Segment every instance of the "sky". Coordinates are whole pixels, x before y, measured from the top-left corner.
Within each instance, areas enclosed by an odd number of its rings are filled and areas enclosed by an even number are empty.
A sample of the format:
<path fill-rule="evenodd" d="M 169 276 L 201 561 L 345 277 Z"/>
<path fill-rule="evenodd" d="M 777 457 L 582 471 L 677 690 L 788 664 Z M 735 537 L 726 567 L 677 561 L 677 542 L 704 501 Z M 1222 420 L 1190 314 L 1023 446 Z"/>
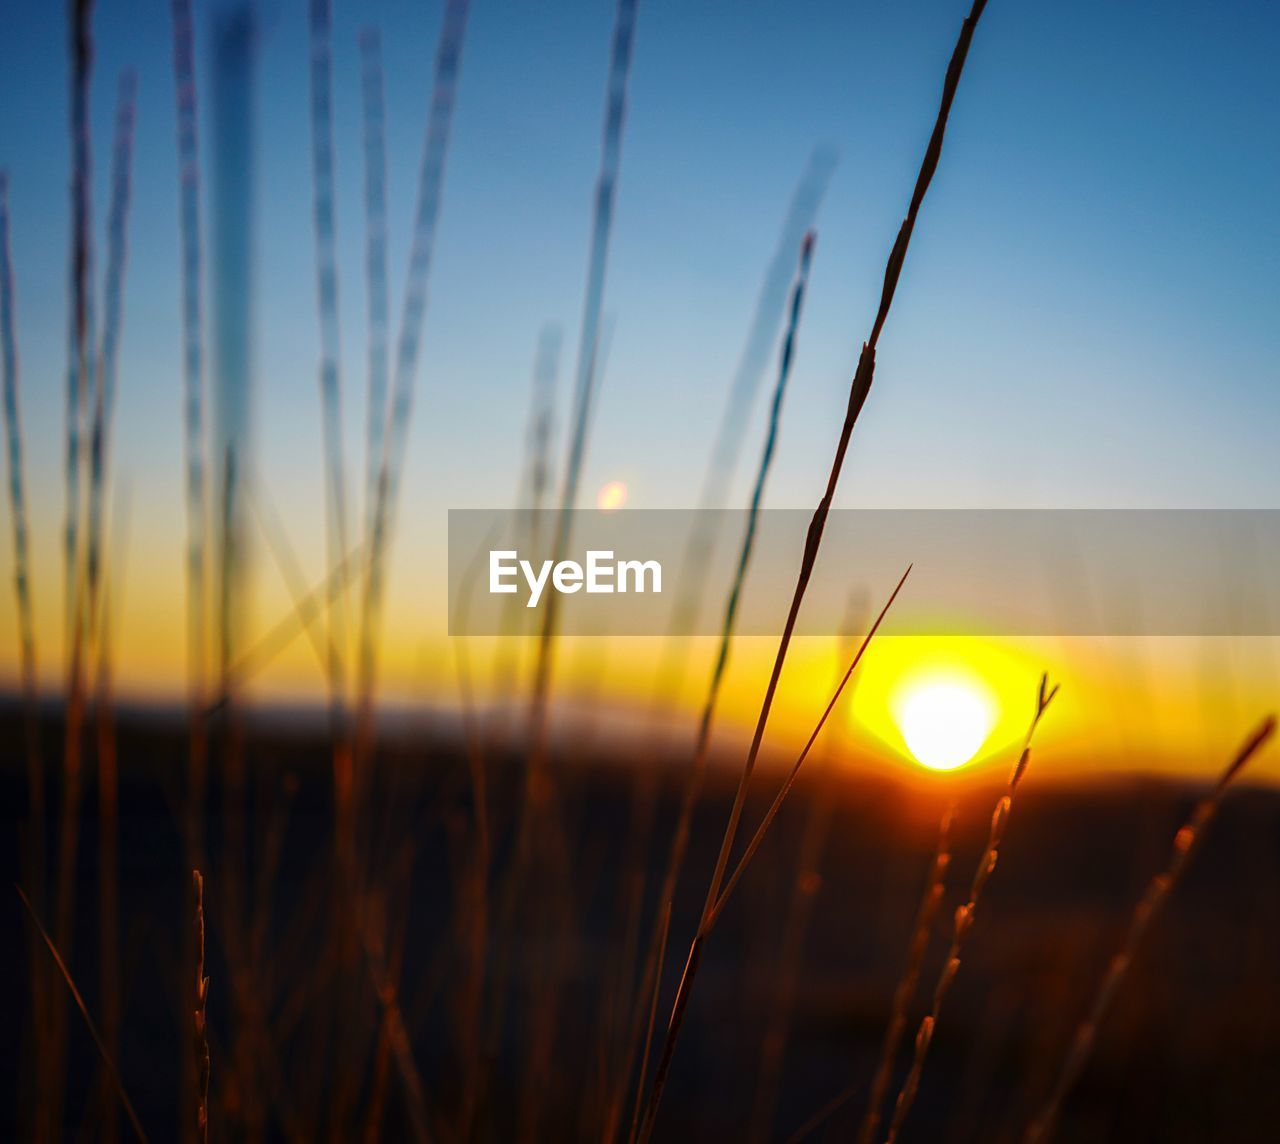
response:
<path fill-rule="evenodd" d="M 1280 507 L 1280 329 L 1274 303 L 1280 260 L 1278 9 L 1271 3 L 994 3 L 980 24 L 880 353 L 877 379 L 843 477 L 838 505 L 886 507 Z M 814 146 L 833 147 L 839 162 L 823 205 L 798 354 L 767 504 L 811 508 L 821 493 L 860 346 L 936 109 L 944 70 L 967 5 L 961 0 L 641 0 L 605 304 L 611 335 L 582 486 L 586 496 L 611 479 L 627 483 L 631 508 L 692 506 L 758 290 L 794 187 Z M 506 506 L 515 500 L 537 335 L 548 320 L 562 325 L 561 430 L 579 324 L 613 6 L 604 0 L 475 0 L 467 32 L 388 602 L 387 692 L 403 696 L 447 694 L 454 683 L 445 636 L 444 539 L 447 508 Z M 159 0 L 101 0 L 96 9 L 92 104 L 97 248 L 102 265 L 115 79 L 128 66 L 140 77 L 135 182 L 115 436 L 117 559 L 122 562 L 117 651 L 120 690 L 146 696 L 181 693 L 183 513 L 176 147 L 168 8 Z M 261 2 L 253 198 L 257 210 L 254 430 L 258 479 L 312 580 L 324 572 L 324 512 L 309 148 L 306 3 Z M 0 167 L 8 170 L 42 678 L 58 686 L 69 163 L 64 6 L 9 0 L 0 37 Z M 362 462 L 365 341 L 358 31 L 371 24 L 383 31 L 387 88 L 392 312 L 398 315 L 441 3 L 337 3 L 334 35 L 338 245 L 347 459 L 353 473 Z M 1268 641 L 1239 641 L 1227 648 L 1158 643 L 1141 658 L 1180 713 L 1207 685 L 1252 699 L 1271 688 Z M 1056 660 L 1081 675 L 1080 693 L 1122 702 L 1135 685 L 1124 653 L 1094 645 Z M 301 644 L 260 681 L 264 696 L 317 694 L 322 674 Z M 606 688 L 624 700 L 642 690 L 617 663 L 645 661 L 653 650 L 585 649 L 587 678 L 607 659 Z M 744 641 L 726 709 L 752 709 L 767 648 Z M 260 627 L 288 608 L 288 594 L 265 558 L 254 590 Z M 195 3 L 202 139 L 208 141 L 208 28 L 215 5 Z M 17 678 L 16 609 L 9 592 L 0 597 L 0 673 Z M 1220 700 L 1191 703 L 1227 751 Z M 759 407 L 743 455 L 755 456 L 764 425 Z M 0 563 L 9 568 L 14 550 L 6 513 Z M 743 464 L 732 500 L 744 501 L 751 466 Z M 812 650 L 813 670 L 826 673 L 827 647 Z"/>

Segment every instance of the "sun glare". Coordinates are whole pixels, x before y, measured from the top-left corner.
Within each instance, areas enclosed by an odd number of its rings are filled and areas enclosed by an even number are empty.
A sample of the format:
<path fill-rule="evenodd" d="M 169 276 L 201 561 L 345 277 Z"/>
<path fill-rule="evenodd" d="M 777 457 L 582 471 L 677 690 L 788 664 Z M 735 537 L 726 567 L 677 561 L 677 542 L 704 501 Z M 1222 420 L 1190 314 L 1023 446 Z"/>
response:
<path fill-rule="evenodd" d="M 597 505 L 600 510 L 607 512 L 618 510 L 624 507 L 628 498 L 628 488 L 624 482 L 615 480 L 607 483 L 600 488 L 597 498 Z"/>
<path fill-rule="evenodd" d="M 996 722 L 994 704 L 990 696 L 979 682 L 961 677 L 941 677 L 912 683 L 903 689 L 892 704 L 892 711 L 909 751 L 924 766 L 935 771 L 950 771 L 963 766 L 974 758 L 982 748 Z"/>

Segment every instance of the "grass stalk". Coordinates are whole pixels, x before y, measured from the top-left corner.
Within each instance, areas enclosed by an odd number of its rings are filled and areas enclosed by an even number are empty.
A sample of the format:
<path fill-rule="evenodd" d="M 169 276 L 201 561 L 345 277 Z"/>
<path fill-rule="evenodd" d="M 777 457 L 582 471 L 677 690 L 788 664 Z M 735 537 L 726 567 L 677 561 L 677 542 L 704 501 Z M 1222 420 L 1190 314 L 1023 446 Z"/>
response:
<path fill-rule="evenodd" d="M 365 506 L 365 540 L 371 533 L 387 413 L 389 321 L 389 293 L 387 260 L 386 117 L 381 35 L 377 27 L 366 27 L 360 33 L 365 240 L 365 261 L 367 304 L 367 379 Z"/>
<path fill-rule="evenodd" d="M 104 1040 L 113 1057 L 118 1057 L 121 1020 L 121 995 L 119 945 L 119 778 L 112 689 L 111 601 L 109 597 L 103 602 L 95 700 L 95 719 L 98 774 L 99 828 L 99 918 L 101 1006 Z M 113 1144 L 117 1137 L 117 1123 L 109 1089 L 104 1087 L 102 1137 L 106 1144 Z"/>
<path fill-rule="evenodd" d="M 346 478 L 343 458 L 339 286 L 336 247 L 332 58 L 332 0 L 309 0 L 311 154 L 313 193 L 313 225 L 316 249 L 317 301 L 321 346 L 319 370 L 326 494 L 326 529 L 328 564 L 338 565 L 348 548 Z M 350 922 L 359 912 L 353 779 L 353 752 L 347 702 L 347 593 L 341 590 L 327 613 L 327 674 L 335 815 L 335 860 L 341 907 L 335 912 L 336 938 L 343 950 L 343 965 L 353 968 L 360 953 Z M 334 1087 L 333 1126 L 342 1132 L 349 1121 L 358 1077 L 349 1042 L 340 1042 L 338 1075 Z M 337 1000 L 342 1023 L 349 1024 L 354 996 L 351 990 L 339 990 Z"/>
<path fill-rule="evenodd" d="M 65 616 L 69 659 L 78 598 L 80 556 L 81 475 L 84 447 L 83 439 L 93 374 L 93 333 L 92 262 L 93 258 L 91 129 L 90 102 L 93 53 L 92 28 L 93 0 L 73 0 L 69 9 L 71 72 L 70 103 L 71 179 L 71 246 L 68 357 L 66 484 L 66 519 L 64 537 L 65 577 Z"/>
<path fill-rule="evenodd" d="M 466 968 L 458 1005 L 459 1057 L 462 1080 L 457 1135 L 462 1140 L 470 1139 L 484 1083 L 483 1034 L 485 969 L 489 937 L 489 876 L 492 860 L 492 841 L 484 737 L 476 716 L 471 666 L 465 636 L 455 636 L 451 641 L 454 652 L 474 823 L 474 840 L 462 887 L 462 902 L 459 909 Z M 464 632 L 478 570 L 489 544 L 486 540 L 470 561 L 455 607 L 452 628 Z"/>
<path fill-rule="evenodd" d="M 1032 739 L 1041 719 L 1058 690 L 1057 684 L 1049 690 L 1047 676 L 1042 676 L 1035 711 L 1028 727 L 1022 748 L 1003 795 L 997 803 L 991 820 L 988 838 L 971 883 L 967 902 L 956 910 L 951 944 L 943 968 L 935 985 L 930 1012 L 923 1019 L 917 1033 L 912 1064 L 898 1095 L 885 1144 L 896 1141 L 916 1096 L 922 1071 L 943 1005 L 959 970 L 964 943 L 973 925 L 981 894 L 997 863 L 999 850 L 1011 811 L 1014 797 L 1030 761 Z"/>
<path fill-rule="evenodd" d="M 638 0 L 617 0 L 612 42 L 600 168 L 597 178 L 582 323 L 577 358 L 569 445 L 564 468 L 559 508 L 549 554 L 553 561 L 563 560 L 571 542 L 573 517 L 586 450 L 592 407 L 597 387 L 601 315 L 626 112 L 628 86 L 634 43 Z M 555 592 L 545 602 L 536 660 L 531 711 L 531 773 L 542 751 L 558 614 Z"/>
<path fill-rule="evenodd" d="M 385 559 L 395 515 L 411 417 L 430 272 L 433 260 L 464 39 L 470 0 L 447 0 L 436 54 L 432 94 L 420 171 L 410 260 L 396 351 L 385 437 L 378 461 L 378 476 L 366 563 L 360 642 L 357 759 L 366 758 L 370 743 L 376 652 L 385 575 Z"/>
<path fill-rule="evenodd" d="M 56 945 L 69 953 L 74 922 L 75 864 L 78 839 L 84 692 L 81 538 L 80 527 L 85 419 L 93 372 L 92 246 L 90 85 L 92 66 L 92 0 L 74 0 L 69 10 L 71 70 L 70 106 L 72 239 L 71 243 L 66 478 L 66 518 L 64 556 L 67 682 L 55 924 Z M 51 989 L 48 1048 L 37 1098 L 41 1111 L 38 1132 L 43 1138 L 58 1138 L 61 1129 L 66 1033 L 66 1008 L 63 996 Z"/>
<path fill-rule="evenodd" d="M 123 292 L 128 250 L 128 225 L 136 97 L 136 75 L 126 70 L 119 82 L 111 177 L 112 188 L 109 212 L 104 325 L 96 375 L 96 389 L 89 449 L 89 489 L 85 587 L 88 603 L 85 637 L 91 646 L 96 645 L 97 671 L 95 710 L 99 813 L 99 889 L 101 1001 L 105 1042 L 113 1056 L 118 1055 L 120 1018 L 118 851 L 118 774 L 111 688 L 110 620 L 104 581 L 104 537 L 111 436 L 118 368 L 118 353 L 123 321 Z M 103 1139 L 110 1144 L 116 1139 L 116 1117 L 109 1114 L 103 1118 Z"/>
<path fill-rule="evenodd" d="M 858 1136 L 859 1144 L 873 1144 L 881 1121 L 881 1109 L 887 1095 L 898 1050 L 907 1027 L 908 1013 L 915 996 L 934 921 L 945 891 L 945 880 L 950 861 L 950 833 L 955 810 L 954 802 L 949 802 L 939 826 L 934 856 L 916 917 L 902 974 L 896 986 L 878 1063 L 869 1094 L 867 1107 Z"/>
<path fill-rule="evenodd" d="M 628 1144 L 634 1144 L 639 1128 L 639 1121 L 647 1077 L 647 1066 L 650 1055 L 660 994 L 666 950 L 672 911 L 672 901 L 668 899 L 662 912 L 659 930 L 658 959 L 653 976 L 643 1045 L 641 1049 L 641 1070 L 638 1080 L 630 1130 L 628 1136 Z M 606 1141 L 614 1138 L 611 1130 L 606 1133 Z"/>
<path fill-rule="evenodd" d="M 339 282 L 336 253 L 332 68 L 332 0 L 311 0 L 309 5 L 311 148 L 313 192 L 313 224 L 316 248 L 317 300 L 321 347 L 319 375 L 322 409 L 327 512 L 328 563 L 336 566 L 347 550 L 347 505 L 342 437 L 341 353 L 339 311 Z M 328 614 L 329 635 L 327 667 L 335 735 L 342 735 L 345 707 L 346 595 L 344 591 Z"/>
<path fill-rule="evenodd" d="M 801 770 L 862 659 L 910 574 L 913 566 L 908 566 L 858 647 L 848 667 L 781 787 L 726 881 L 720 894 L 706 916 L 704 928 L 708 933 L 721 915 L 733 891 L 746 871 L 799 776 Z"/>
<path fill-rule="evenodd" d="M 645 1123 L 639 1138 L 647 1142 L 652 1132 L 666 1077 L 669 1070 L 705 944 L 730 897 L 765 837 L 796 781 L 804 764 L 858 665 L 910 574 L 909 565 L 857 649 L 847 669 L 780 789 L 717 899 L 708 897 L 699 927 L 691 945 L 673 1006 L 660 1060 L 646 1110 Z"/>
<path fill-rule="evenodd" d="M 192 882 L 194 903 L 193 942 L 194 950 L 195 986 L 192 1015 L 192 1041 L 196 1066 L 196 1083 L 194 1097 L 194 1134 L 198 1144 L 207 1144 L 209 1117 L 208 1095 L 211 1065 L 207 1025 L 207 1006 L 209 979 L 205 974 L 205 927 L 203 893 L 204 880 L 199 870 L 192 870 Z"/>
<path fill-rule="evenodd" d="M 704 924 L 715 905 L 736 835 L 749 784 L 760 748 L 798 615 L 818 555 L 824 531 L 855 424 L 869 394 L 874 377 L 876 348 L 893 300 L 920 207 L 937 168 L 949 115 L 976 24 L 985 6 L 985 0 L 975 0 L 969 15 L 964 21 L 944 81 L 940 106 L 907 212 L 887 262 L 881 297 L 870 335 L 863 346 L 850 390 L 847 408 L 825 492 L 811 519 L 795 588 L 776 656 L 708 892 L 704 915 Z M 642 1140 L 647 1140 L 651 1132 L 697 966 L 700 947 L 696 938 L 672 1013 L 662 1057 L 657 1072 Z"/>
<path fill-rule="evenodd" d="M 569 547 L 581 473 L 585 458 L 591 410 L 598 384 L 601 316 L 617 184 L 619 179 L 629 79 L 634 43 L 638 0 L 617 0 L 611 43 L 600 160 L 596 183 L 568 446 L 563 469 L 559 503 L 547 556 L 554 561 L 563 560 Z M 560 846 L 559 865 L 563 869 L 568 864 L 558 822 L 538 824 L 554 801 L 546 764 L 549 731 L 547 717 L 559 610 L 554 593 L 544 602 L 537 640 L 529 712 L 528 749 L 523 799 L 499 904 L 497 928 L 499 935 L 506 935 L 523 892 L 535 839 L 550 847 Z M 504 1011 L 509 959 L 500 936 L 500 957 L 494 973 L 493 1011 L 496 1016 Z M 489 1044 L 495 1044 L 502 1030 L 491 1021 Z"/>
<path fill-rule="evenodd" d="M 380 935 L 373 935 L 366 924 L 363 928 L 364 946 L 372 984 L 379 1001 L 392 1059 L 396 1065 L 404 1091 L 411 1134 L 421 1144 L 432 1139 L 429 1129 L 425 1088 L 413 1057 L 412 1048 L 399 999 L 399 990 L 395 975 L 386 963 L 385 952 Z"/>
<path fill-rule="evenodd" d="M 516 526 L 513 546 L 528 553 L 531 560 L 539 560 L 542 552 L 542 512 L 554 478 L 552 456 L 556 399 L 560 365 L 562 334 L 558 324 L 547 322 L 540 331 L 534 358 L 530 403 L 525 433 L 525 450 L 516 497 Z M 516 636 L 526 634 L 528 621 L 519 601 L 513 596 L 504 603 L 501 618 L 503 638 L 496 649 L 497 659 L 494 669 L 494 691 L 499 697 L 514 693 L 519 661 Z"/>
<path fill-rule="evenodd" d="M 708 513 L 725 507 L 763 374 L 788 309 L 789 289 L 794 281 L 794 252 L 812 230 L 836 164 L 834 152 L 819 147 L 812 153 L 794 191 L 773 255 L 768 264 L 715 437 L 697 503 L 700 512 Z M 692 629 L 702 606 L 702 594 L 708 578 L 706 573 L 719 534 L 713 526 L 704 523 L 688 538 L 676 581 L 678 594 L 672 609 L 667 635 L 677 635 Z M 673 642 L 658 671 L 658 694 L 672 696 L 679 693 L 686 656 Z"/>
<path fill-rule="evenodd" d="M 794 360 L 796 341 L 811 266 L 815 237 L 811 230 L 801 240 L 798 268 L 795 273 L 788 308 L 788 323 L 781 347 L 777 377 L 772 395 L 764 445 L 754 482 L 733 581 L 727 595 L 716 657 L 700 715 L 693 753 L 693 759 L 682 795 L 681 803 L 665 866 L 659 901 L 672 901 L 688 849 L 693 815 L 702 791 L 715 714 L 735 632 L 738 608 L 751 562 L 760 513 L 780 431 L 782 410 Z M 647 982 L 660 955 L 656 945 L 659 932 L 655 929 L 646 958 L 646 967 L 636 1005 L 643 1002 Z M 632 1050 L 624 1058 L 621 1083 L 628 1083 L 632 1066 Z M 633 1021 L 632 1044 L 638 1037 L 641 1011 L 638 1007 Z"/>
<path fill-rule="evenodd" d="M 15 887 L 25 909 L 40 938 L 52 959 L 85 1023 L 137 1139 L 145 1143 L 147 1138 L 131 1102 L 123 1086 L 119 1073 L 58 948 L 35 913 L 27 896 L 21 887 Z"/>
<path fill-rule="evenodd" d="M 1111 960 L 1086 1015 L 1078 1027 L 1049 1096 L 1024 1135 L 1024 1144 L 1038 1144 L 1051 1138 L 1064 1100 L 1078 1080 L 1092 1051 L 1100 1027 L 1133 962 L 1151 925 L 1176 887 L 1196 849 L 1219 808 L 1228 788 L 1250 760 L 1270 739 L 1275 729 L 1275 717 L 1269 715 L 1247 739 L 1208 792 L 1202 797 L 1175 836 L 1172 853 L 1164 869 L 1153 878 L 1136 907 L 1120 949 Z"/>
<path fill-rule="evenodd" d="M 45 879 L 45 780 L 40 737 L 38 674 L 24 461 L 19 352 L 16 332 L 14 275 L 11 251 L 7 172 L 0 171 L 0 381 L 3 387 L 8 487 L 13 537 L 14 571 L 23 707 L 23 730 L 29 818 L 24 872 L 36 910 L 43 910 Z M 43 1045 L 46 1022 L 46 986 L 33 935 L 30 953 L 32 1025 L 36 1040 L 37 1076 L 44 1049 Z"/>
<path fill-rule="evenodd" d="M 109 212 L 104 324 L 98 358 L 93 413 L 89 443 L 88 528 L 86 562 L 88 608 L 87 623 L 90 642 L 97 635 L 101 596 L 105 506 L 109 476 L 110 445 L 118 374 L 118 353 L 123 324 L 123 294 L 128 252 L 128 221 L 132 187 L 131 175 L 136 104 L 136 74 L 126 70 L 119 79 L 111 175 L 112 189 Z"/>
<path fill-rule="evenodd" d="M 814 798 L 810 803 L 799 846 L 795 871 L 790 880 L 790 898 L 783 925 L 773 998 L 762 1041 L 748 1139 L 760 1142 L 772 1133 L 791 1029 L 798 977 L 802 969 L 808 930 L 822 881 L 822 859 L 830 829 L 834 807 L 830 799 Z M 843 664 L 852 652 L 861 623 L 857 614 L 863 610 L 860 592 L 851 594 L 837 649 L 836 683 Z M 841 752 L 845 736 L 841 733 L 819 761 L 824 774 L 832 769 L 832 756 Z"/>
<path fill-rule="evenodd" d="M 194 871 L 205 865 L 204 820 L 208 762 L 208 743 L 205 710 L 207 651 L 206 561 L 208 525 L 205 479 L 206 469 L 201 217 L 197 92 L 194 59 L 194 31 L 191 0 L 171 0 L 172 56 L 176 102 L 182 338 L 184 493 L 186 521 L 185 585 L 188 722 L 186 797 L 184 832 L 187 862 Z M 193 1040 L 184 1037 L 183 1075 L 179 1124 L 182 1137 L 188 1140 L 199 1121 L 200 1064 Z M 188 927 L 184 934 L 184 970 L 199 976 L 193 935 Z M 202 910 L 202 903 L 193 901 L 190 908 Z"/>

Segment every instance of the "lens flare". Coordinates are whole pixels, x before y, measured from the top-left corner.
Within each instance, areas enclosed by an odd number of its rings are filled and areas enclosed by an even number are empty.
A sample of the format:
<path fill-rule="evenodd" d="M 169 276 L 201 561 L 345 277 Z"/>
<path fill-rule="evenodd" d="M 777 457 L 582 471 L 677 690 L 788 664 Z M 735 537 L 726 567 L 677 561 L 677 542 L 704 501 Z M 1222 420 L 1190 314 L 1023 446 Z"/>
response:
<path fill-rule="evenodd" d="M 607 483 L 601 487 L 597 496 L 597 507 L 602 511 L 609 512 L 621 509 L 625 506 L 628 498 L 628 488 L 624 482 L 615 480 Z"/>

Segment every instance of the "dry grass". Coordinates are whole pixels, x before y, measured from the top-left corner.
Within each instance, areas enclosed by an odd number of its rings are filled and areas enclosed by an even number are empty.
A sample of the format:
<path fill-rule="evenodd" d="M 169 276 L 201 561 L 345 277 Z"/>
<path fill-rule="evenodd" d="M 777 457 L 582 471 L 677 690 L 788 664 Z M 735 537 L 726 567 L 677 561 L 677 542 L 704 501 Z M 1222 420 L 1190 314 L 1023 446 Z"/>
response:
<path fill-rule="evenodd" d="M 950 836 L 955 807 L 952 802 L 946 809 L 939 827 L 936 850 L 914 925 L 905 966 L 895 990 L 879 1061 L 872 1083 L 866 1112 L 859 1133 L 860 1144 L 873 1144 L 881 1119 L 881 1110 L 886 1096 L 901 1039 L 906 1030 L 909 1008 L 914 1000 L 935 917 L 945 890 L 945 880 L 950 861 Z"/>
<path fill-rule="evenodd" d="M 209 979 L 205 974 L 205 935 L 203 878 L 198 870 L 192 870 L 192 882 L 195 904 L 193 928 L 193 944 L 195 960 L 195 989 L 193 1013 L 192 1036 L 196 1066 L 195 1107 L 195 1135 L 200 1144 L 206 1144 L 208 1137 L 209 1116 L 208 1097 L 211 1066 L 207 1025 L 207 1007 Z"/>
<path fill-rule="evenodd" d="M 754 857 L 796 781 L 804 764 L 850 679 L 910 573 L 910 566 L 895 588 L 858 648 L 850 664 L 788 775 L 718 896 L 708 895 L 697 931 L 691 944 L 674 1003 L 653 1087 L 649 1097 L 640 1139 L 647 1140 L 652 1132 L 665 1080 L 679 1035 L 705 944 L 735 888 Z M 732 844 L 727 831 L 720 850 L 717 870 Z M 734 805 L 738 806 L 743 787 L 740 782 Z M 735 825 L 731 815 L 730 826 Z"/>
<path fill-rule="evenodd" d="M 1024 1136 L 1024 1144 L 1037 1144 L 1050 1138 L 1054 1130 L 1063 1101 L 1078 1080 L 1090 1055 L 1100 1027 L 1136 956 L 1150 926 L 1163 907 L 1182 876 L 1194 852 L 1215 815 L 1228 788 L 1247 764 L 1271 737 L 1275 729 L 1275 717 L 1270 715 L 1248 738 L 1206 795 L 1199 800 L 1188 819 L 1175 835 L 1173 850 L 1167 866 L 1154 877 L 1136 907 L 1122 945 L 1110 962 L 1089 1010 L 1076 1031 L 1050 1094 Z"/>
<path fill-rule="evenodd" d="M 250 458 L 220 457 L 222 522 L 211 529 L 206 480 L 201 228 L 193 26 L 189 0 L 172 0 L 181 254 L 189 709 L 185 789 L 174 799 L 191 875 L 175 1006 L 182 1016 L 181 1134 L 205 1144 L 213 1119 L 221 1133 L 247 1137 L 475 1140 L 502 1133 L 531 1141 L 566 1131 L 631 1144 L 652 1139 L 706 944 L 778 819 L 831 716 L 910 572 L 909 567 L 852 655 L 813 731 L 739 854 L 753 773 L 855 427 L 873 384 L 876 356 L 984 0 L 975 0 L 959 34 L 909 206 L 888 257 L 877 311 L 859 357 L 825 490 L 812 516 L 786 621 L 722 834 L 706 838 L 716 859 L 656 1060 L 653 1047 L 682 869 L 690 851 L 714 722 L 779 427 L 808 280 L 812 237 L 802 243 L 763 450 L 686 783 L 672 801 L 674 826 L 658 893 L 647 892 L 647 853 L 657 816 L 654 772 L 635 783 L 619 881 L 598 883 L 595 856 L 609 849 L 585 808 L 559 804 L 547 770 L 557 621 L 553 596 L 536 647 L 530 741 L 509 784 L 474 695 L 467 646 L 455 641 L 465 769 L 425 765 L 416 740 L 394 761 L 374 733 L 382 595 L 403 468 L 468 8 L 467 0 L 446 3 L 421 168 L 410 263 L 392 371 L 388 345 L 386 108 L 378 32 L 361 33 L 369 389 L 363 530 L 349 545 L 342 426 L 333 139 L 332 14 L 328 0 L 310 4 L 312 162 L 328 573 L 314 589 L 263 496 L 252 499 L 294 607 L 257 645 L 239 649 L 230 638 L 234 516 Z M 57 895 L 45 896 L 44 777 L 39 745 L 6 180 L 0 173 L 0 329 L 26 715 L 31 822 L 23 903 L 33 923 L 29 979 L 35 1038 L 34 1132 L 42 1139 L 60 1134 L 68 1072 L 65 998 L 39 950 L 42 944 L 91 1033 L 111 1100 L 119 1100 L 138 1139 L 146 1139 L 118 1069 L 129 959 L 120 960 L 118 759 L 103 535 L 130 191 L 132 88 L 120 88 L 101 340 L 95 339 L 90 133 L 91 3 L 72 5 L 71 131 L 72 207 L 65 546 L 68 662 Z M 250 781 L 258 760 L 240 714 L 245 683 L 300 634 L 310 636 L 329 683 L 333 861 L 316 862 L 303 893 L 283 890 L 293 801 Z M 555 559 L 567 550 L 601 374 L 602 306 L 636 20 L 636 0 L 618 0 L 575 385 L 555 536 L 526 538 Z M 741 1060 L 760 1060 L 757 1091 L 740 1106 L 756 1139 L 771 1135 L 831 808 L 817 801 L 802 838 L 787 911 L 751 910 L 752 923 L 781 930 L 779 968 L 761 1045 L 747 1044 Z M 1027 1141 L 1048 1138 L 1147 929 L 1170 895 L 1231 782 L 1271 734 L 1269 721 L 1249 740 L 1177 835 L 1172 860 L 1145 893 Z M 1036 712 L 992 823 L 887 1130 L 895 1142 L 904 1124 L 1029 759 L 1032 736 L 1055 693 L 1042 681 Z M 947 811 L 894 993 L 858 1138 L 875 1140 L 943 894 L 952 848 Z M 96 715 L 99 813 L 99 1030 L 71 975 L 83 752 L 89 715 Z M 555 351 L 544 336 L 536 372 L 520 506 L 541 507 L 550 485 Z M 220 535 L 221 695 L 210 705 L 207 690 L 210 533 Z M 708 478 L 714 488 L 736 461 L 743 397 L 736 384 Z M 210 758 L 218 748 L 222 830 L 212 846 L 204 835 Z M 612 941 L 593 946 L 592 894 L 614 892 Z M 858 1079 L 795 1134 L 810 1135 L 863 1089 Z M 344 611 L 356 568 L 362 571 L 360 629 L 353 637 Z M 425 964 L 410 952 L 414 927 L 439 930 Z M 211 871 L 221 905 L 211 909 L 208 950 L 203 868 Z M 427 897 L 420 871 L 438 858 L 445 870 Z M 348 666 L 355 650 L 356 721 L 349 720 Z M 225 983 L 209 1012 L 209 965 Z M 747 345 L 752 354 L 768 304 L 763 297 Z M 830 171 L 809 170 L 818 198 Z M 57 918 L 52 938 L 40 920 L 47 908 Z M 97 657 L 96 707 L 87 693 Z"/>
<path fill-rule="evenodd" d="M 715 713 L 729 660 L 740 600 L 750 567 L 758 521 L 780 430 L 782 409 L 794 359 L 796 340 L 807 285 L 815 238 L 810 230 L 802 241 L 798 266 L 790 298 L 788 323 L 783 341 L 761 458 L 757 470 L 733 579 L 728 592 L 714 664 L 698 722 L 692 760 L 684 787 L 678 819 L 673 831 L 658 901 L 672 900 L 687 854 L 694 811 L 701 795 L 712 738 Z M 634 1060 L 634 1045 L 639 1036 L 640 1002 L 653 982 L 660 983 L 660 966 L 664 958 L 665 926 L 656 925 L 647 950 L 628 1047 L 621 1069 L 618 1083 L 625 1088 L 629 1084 Z M 642 880 L 634 888 L 633 915 L 637 913 L 643 886 Z M 647 1054 L 641 1056 L 642 1079 L 648 1063 Z M 637 858 L 627 864 L 639 867 Z"/>
<path fill-rule="evenodd" d="M 28 898 L 20 887 L 15 888 L 32 923 L 55 965 L 84 1021 L 98 1051 L 101 1060 L 135 1134 L 139 1140 L 145 1142 L 147 1138 L 131 1102 L 124 1088 L 114 1061 L 96 1026 L 59 950 L 34 911 Z"/>
<path fill-rule="evenodd" d="M 19 359 L 15 315 L 15 290 L 10 237 L 9 184 L 7 172 L 0 170 L 0 366 L 2 373 L 9 499 L 13 532 L 15 589 L 20 650 L 23 711 L 23 731 L 29 822 L 23 873 L 37 911 L 44 909 L 45 872 L 45 783 L 41 746 L 35 626 L 31 587 L 31 570 L 20 393 Z M 47 1028 L 47 989 L 34 935 L 29 947 L 32 1019 L 35 1030 Z M 45 1045 L 36 1045 L 37 1087 L 45 1083 Z"/>
<path fill-rule="evenodd" d="M 1032 739 L 1041 719 L 1059 689 L 1056 685 L 1049 690 L 1047 677 L 1042 677 L 1035 712 L 1031 720 L 1022 749 L 1010 776 L 1006 790 L 993 812 L 987 841 L 971 883 L 967 902 L 955 912 L 951 944 L 941 972 L 934 988 L 930 1012 L 922 1021 L 917 1033 L 911 1067 L 897 1098 L 886 1141 L 891 1144 L 897 1139 L 917 1093 L 923 1068 L 944 1003 L 959 971 L 964 943 L 974 923 L 981 894 L 997 864 L 999 852 L 1016 792 L 1030 761 Z"/>
<path fill-rule="evenodd" d="M 736 836 L 748 788 L 760 749 L 801 605 L 821 547 L 821 541 L 856 422 L 868 396 L 874 378 L 876 346 L 889 313 L 918 213 L 939 161 L 947 121 L 976 24 L 985 6 L 985 0 L 977 0 L 965 20 L 944 81 L 940 107 L 907 212 L 889 257 L 880 302 L 869 337 L 864 344 L 850 389 L 847 409 L 825 491 L 812 517 L 802 557 L 797 581 L 721 847 L 708 890 L 701 932 L 715 907 Z M 700 955 L 700 945 L 696 938 L 675 1002 L 640 1139 L 646 1141 L 651 1134 Z"/>

